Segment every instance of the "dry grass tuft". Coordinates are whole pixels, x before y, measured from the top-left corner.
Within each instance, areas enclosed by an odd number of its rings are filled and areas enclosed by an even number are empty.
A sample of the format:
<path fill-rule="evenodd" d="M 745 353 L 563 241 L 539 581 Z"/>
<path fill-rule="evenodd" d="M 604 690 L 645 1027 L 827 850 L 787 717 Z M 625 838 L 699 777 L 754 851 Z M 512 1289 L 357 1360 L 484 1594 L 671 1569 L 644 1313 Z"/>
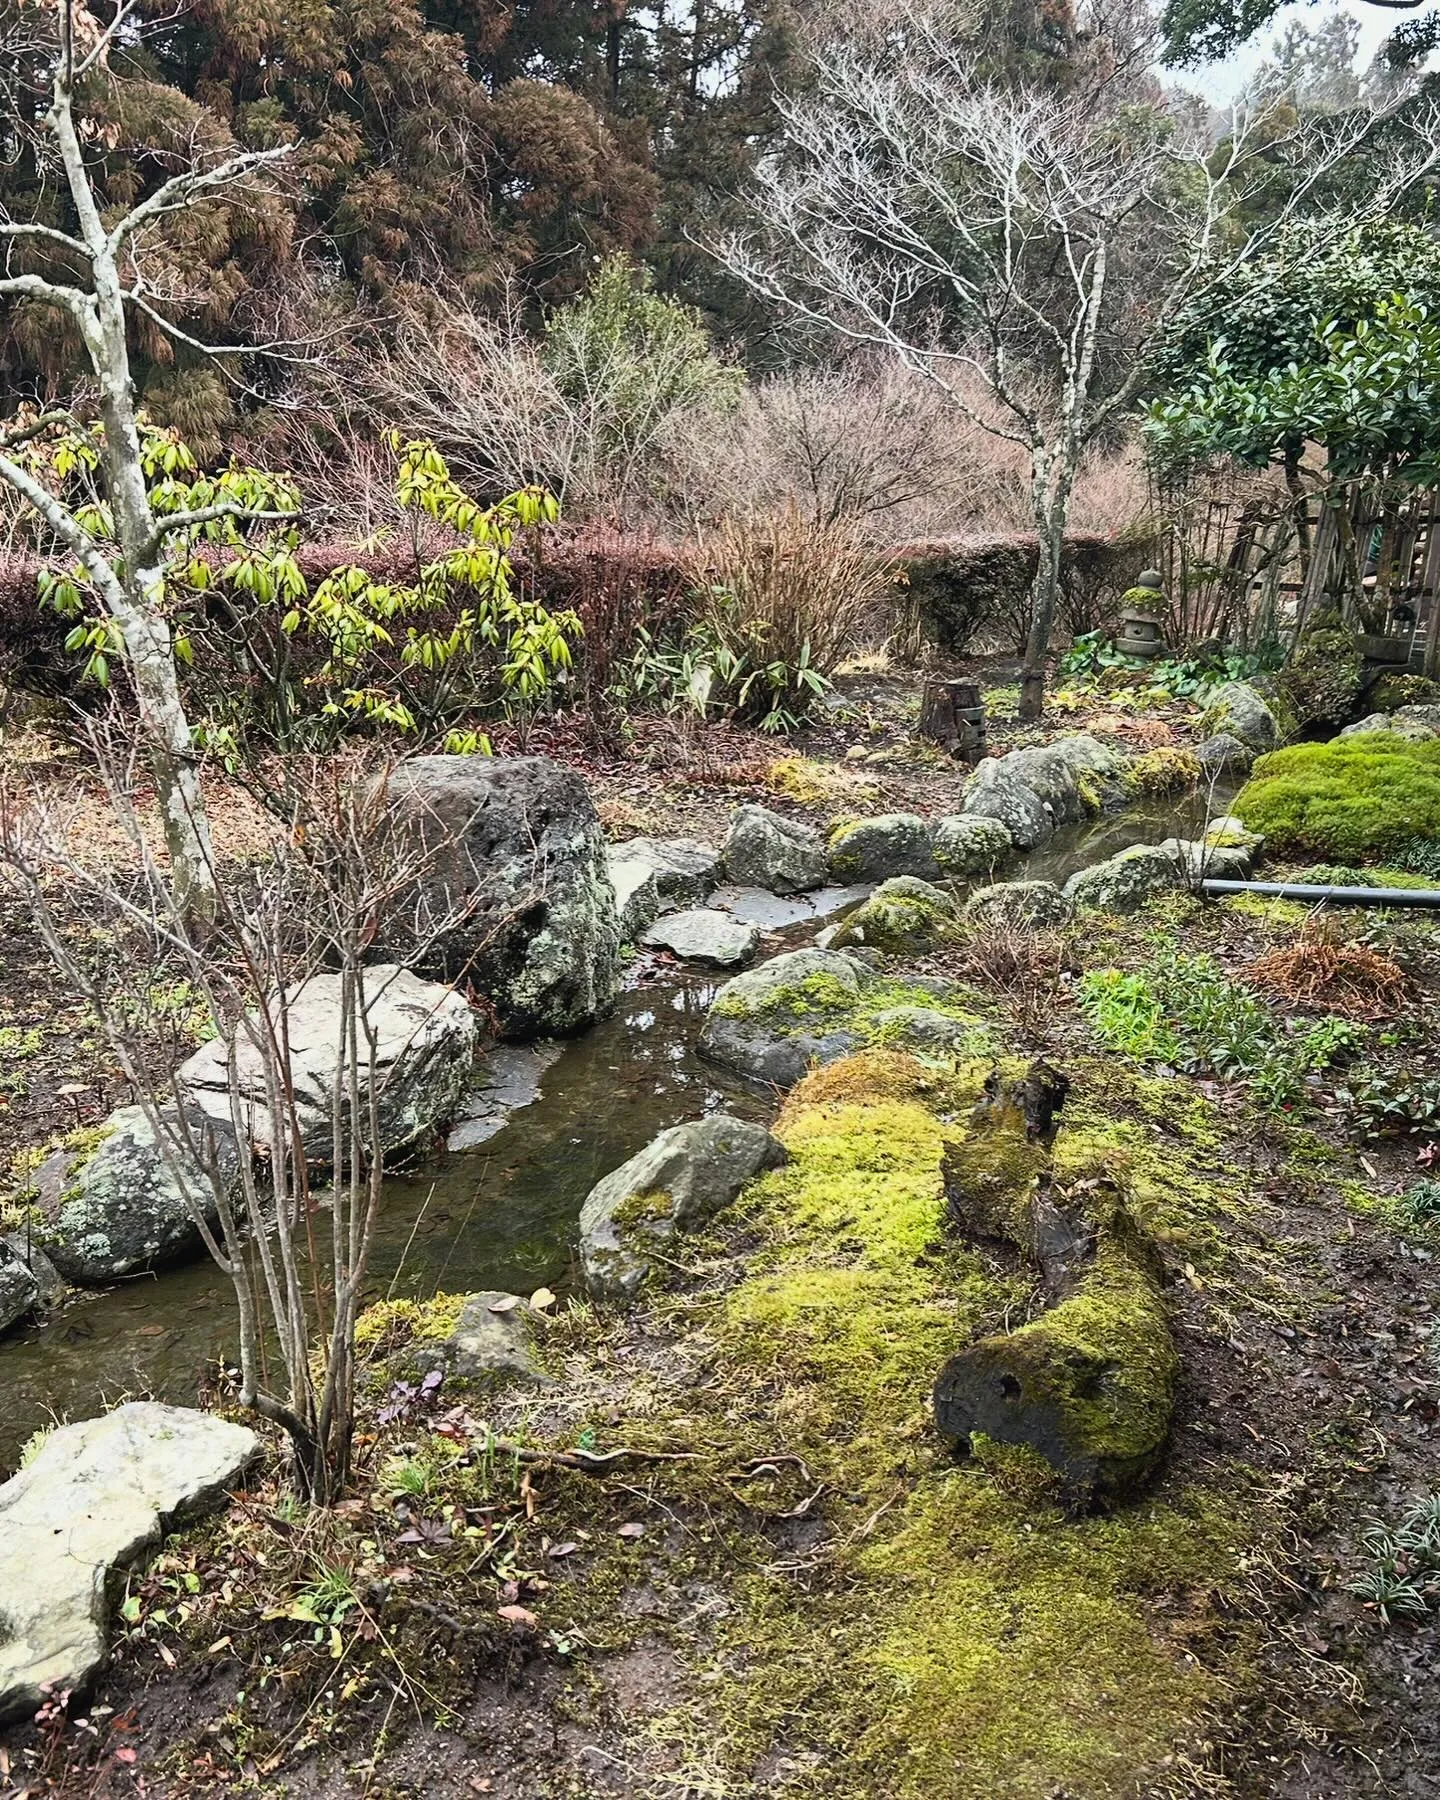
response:
<path fill-rule="evenodd" d="M 1307 929 L 1295 945 L 1271 952 L 1250 964 L 1243 973 L 1248 983 L 1295 1006 L 1318 1009 L 1355 1020 L 1377 1020 L 1395 1015 L 1415 990 L 1411 979 L 1393 960 L 1362 944 L 1334 942 L 1320 930 Z"/>

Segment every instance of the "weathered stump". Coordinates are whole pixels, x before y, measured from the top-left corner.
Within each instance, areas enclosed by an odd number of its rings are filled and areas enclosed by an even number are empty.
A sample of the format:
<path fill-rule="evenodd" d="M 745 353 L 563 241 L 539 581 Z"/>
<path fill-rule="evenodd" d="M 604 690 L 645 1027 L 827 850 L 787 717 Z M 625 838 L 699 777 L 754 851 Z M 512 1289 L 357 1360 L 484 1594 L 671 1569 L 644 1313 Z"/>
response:
<path fill-rule="evenodd" d="M 923 684 L 917 730 L 919 734 L 941 745 L 954 757 L 972 764 L 980 762 L 986 752 L 986 721 L 980 686 L 977 682 L 928 678 Z"/>
<path fill-rule="evenodd" d="M 1025 1446 L 1050 1463 L 1070 1504 L 1078 1508 L 1119 1500 L 1155 1466 L 1168 1437 L 1179 1365 L 1162 1293 L 1162 1269 L 1156 1246 L 1134 1221 L 1118 1183 L 1103 1173 L 1062 1186 L 1053 1178 L 1052 1147 L 1068 1083 L 1046 1064 L 1036 1063 L 1020 1081 L 991 1077 L 966 1136 L 946 1157 L 945 1178 L 951 1218 L 969 1236 L 1008 1243 L 1036 1264 L 1048 1309 L 1016 1331 L 986 1337 L 960 1351 L 941 1369 L 934 1391 L 935 1420 L 943 1436 L 968 1443 L 979 1435 L 1000 1444 Z"/>

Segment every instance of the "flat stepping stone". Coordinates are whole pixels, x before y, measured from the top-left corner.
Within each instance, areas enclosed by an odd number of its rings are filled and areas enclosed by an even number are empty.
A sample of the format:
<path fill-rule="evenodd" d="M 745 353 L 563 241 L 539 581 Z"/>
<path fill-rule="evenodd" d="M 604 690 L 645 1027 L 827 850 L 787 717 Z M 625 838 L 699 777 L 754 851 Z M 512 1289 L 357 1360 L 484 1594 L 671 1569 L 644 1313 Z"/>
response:
<path fill-rule="evenodd" d="M 735 967 L 751 961 L 759 944 L 760 933 L 756 925 L 739 923 L 727 914 L 712 909 L 694 908 L 663 915 L 645 931 L 641 941 L 647 946 L 667 949 L 682 959 L 719 967 Z"/>
<path fill-rule="evenodd" d="M 260 1448 L 253 1432 L 207 1413 L 148 1402 L 131 1402 L 102 1417 L 61 1427 L 46 1439 L 31 1462 L 0 1489 L 0 1725 L 33 1714 L 48 1690 L 85 1691 L 106 1654 L 113 1576 L 157 1546 L 176 1523 L 220 1507 Z"/>

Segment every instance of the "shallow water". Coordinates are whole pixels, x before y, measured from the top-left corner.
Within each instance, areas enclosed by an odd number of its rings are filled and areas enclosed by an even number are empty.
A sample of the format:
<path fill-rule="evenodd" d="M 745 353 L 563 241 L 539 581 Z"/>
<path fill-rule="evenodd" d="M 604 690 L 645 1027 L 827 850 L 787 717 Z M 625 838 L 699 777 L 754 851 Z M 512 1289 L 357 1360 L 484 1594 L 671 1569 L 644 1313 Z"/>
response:
<path fill-rule="evenodd" d="M 569 1283 L 579 1209 L 590 1187 L 669 1125 L 723 1107 L 751 1117 L 767 1117 L 771 1105 L 699 1059 L 694 1046 L 719 981 L 654 966 L 605 1020 L 574 1040 L 529 1050 L 502 1046 L 491 1059 L 483 1086 L 450 1135 L 450 1153 L 391 1178 L 371 1266 L 371 1298 L 493 1288 L 529 1293 L 543 1284 L 562 1291 Z M 75 1297 L 49 1322 L 12 1331 L 0 1346 L 0 1473 L 13 1466 L 25 1439 L 53 1418 L 87 1417 L 128 1395 L 192 1404 L 206 1371 L 234 1353 L 230 1286 L 206 1260 Z M 1145 806 L 1057 833 L 1050 843 L 1006 871 L 1007 878 L 1058 880 L 1131 844 L 1200 833 L 1204 802 L 1192 800 Z M 774 935 L 762 955 L 809 942 L 817 928 L 850 908 L 867 890 L 834 888 L 787 900 L 749 890 L 719 890 L 714 900 Z"/>

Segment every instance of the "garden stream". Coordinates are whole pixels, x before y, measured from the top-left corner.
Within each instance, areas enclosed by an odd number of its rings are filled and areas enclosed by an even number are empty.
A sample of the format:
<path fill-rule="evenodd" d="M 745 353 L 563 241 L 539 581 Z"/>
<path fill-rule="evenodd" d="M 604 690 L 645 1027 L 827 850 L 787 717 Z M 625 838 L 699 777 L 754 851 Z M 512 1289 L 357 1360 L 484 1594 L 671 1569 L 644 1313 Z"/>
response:
<path fill-rule="evenodd" d="M 695 1049 L 710 1001 L 724 977 L 641 963 L 612 1015 L 573 1040 L 535 1047 L 500 1047 L 491 1057 L 471 1115 L 457 1123 L 448 1153 L 391 1175 L 370 1269 L 371 1298 L 492 1289 L 529 1293 L 544 1285 L 562 1294 L 570 1287 L 579 1208 L 594 1183 L 670 1125 L 721 1107 L 752 1117 L 769 1117 L 774 1104 L 701 1060 Z M 233 1303 L 228 1283 L 207 1259 L 131 1280 L 104 1291 L 78 1291 L 44 1322 L 16 1328 L 0 1344 L 0 1475 L 14 1466 L 27 1438 L 51 1421 L 90 1416 L 128 1396 L 194 1403 L 199 1382 L 234 1348 Z M 1192 795 L 1181 802 L 1145 805 L 1062 831 L 1007 872 L 1007 878 L 1059 880 L 1130 845 L 1201 833 L 1205 802 Z M 802 946 L 823 924 L 852 907 L 866 890 L 835 888 L 792 901 L 751 890 L 721 891 L 714 900 L 770 932 L 762 956 Z"/>

